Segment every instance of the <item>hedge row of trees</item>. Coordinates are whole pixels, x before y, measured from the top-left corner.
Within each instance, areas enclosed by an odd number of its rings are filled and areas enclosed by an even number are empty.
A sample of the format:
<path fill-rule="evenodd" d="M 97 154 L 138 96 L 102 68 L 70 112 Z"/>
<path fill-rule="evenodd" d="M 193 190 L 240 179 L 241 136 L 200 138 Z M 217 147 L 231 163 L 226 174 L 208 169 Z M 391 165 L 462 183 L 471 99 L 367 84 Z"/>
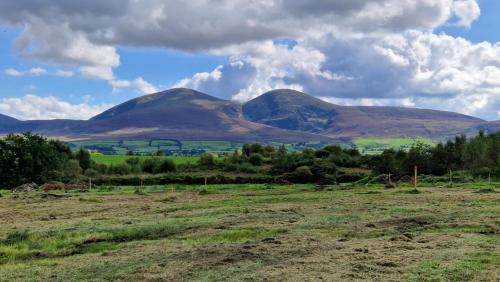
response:
<path fill-rule="evenodd" d="M 458 136 L 453 140 L 433 146 L 421 144 L 417 144 L 406 151 L 385 150 L 382 154 L 371 157 L 370 166 L 376 173 L 411 174 L 414 165 L 418 165 L 420 173 L 436 175 L 443 175 L 452 171 L 463 170 L 470 172 L 475 177 L 486 177 L 491 176 L 500 177 L 500 133 L 487 135 L 481 132 L 475 137 L 469 140 L 464 136 Z"/>
<path fill-rule="evenodd" d="M 488 135 L 482 133 L 471 139 L 461 136 L 433 147 L 422 144 L 416 144 L 407 151 L 389 149 L 376 156 L 361 155 L 357 149 L 347 149 L 337 145 L 330 145 L 318 150 L 305 149 L 301 152 L 288 152 L 284 146 L 278 148 L 256 144 L 245 144 L 242 149 L 218 158 L 211 154 L 203 154 L 197 164 L 176 165 L 171 159 L 163 157 L 152 157 L 145 160 L 131 156 L 125 163 L 107 166 L 93 162 L 88 151 L 82 149 L 73 153 L 65 143 L 29 133 L 21 135 L 10 135 L 0 140 L 0 187 L 11 188 L 24 183 L 34 182 L 39 184 L 54 180 L 68 182 L 84 177 L 95 178 L 104 175 L 156 174 L 178 172 L 184 173 L 205 171 L 228 172 L 262 175 L 281 178 L 294 182 L 333 181 L 339 179 L 340 168 L 370 169 L 376 174 L 411 175 L 415 164 L 422 174 L 443 175 L 452 171 L 463 170 L 468 171 L 475 177 L 500 176 L 500 133 Z"/>

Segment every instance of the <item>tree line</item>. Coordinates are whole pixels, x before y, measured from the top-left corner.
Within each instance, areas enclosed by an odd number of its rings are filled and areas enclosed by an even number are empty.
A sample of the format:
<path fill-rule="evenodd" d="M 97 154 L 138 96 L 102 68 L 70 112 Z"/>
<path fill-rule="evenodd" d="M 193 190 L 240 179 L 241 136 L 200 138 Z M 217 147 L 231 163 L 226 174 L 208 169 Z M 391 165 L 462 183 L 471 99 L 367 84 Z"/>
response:
<path fill-rule="evenodd" d="M 363 155 L 356 149 L 348 148 L 337 145 L 329 145 L 317 150 L 307 148 L 300 152 L 288 152 L 285 146 L 276 147 L 257 144 L 246 144 L 238 151 L 219 157 L 206 153 L 201 155 L 197 163 L 178 165 L 167 157 L 154 157 L 143 159 L 132 156 L 124 163 L 112 165 L 98 164 L 91 160 L 89 152 L 83 149 L 74 152 L 63 142 L 46 138 L 37 134 L 27 133 L 20 135 L 10 135 L 0 140 L 0 188 L 12 188 L 25 183 L 33 182 L 41 184 L 51 181 L 71 182 L 87 178 L 96 178 L 105 175 L 126 175 L 176 173 L 212 172 L 253 175 L 264 175 L 292 182 L 301 182 L 338 181 L 344 169 L 360 169 L 369 170 L 376 174 L 391 174 L 395 176 L 412 175 L 414 165 L 419 166 L 419 173 L 439 176 L 455 171 L 463 171 L 475 177 L 500 177 L 500 133 L 487 135 L 481 132 L 475 137 L 468 140 L 465 136 L 458 136 L 452 140 L 432 146 L 417 143 L 408 150 L 399 150 L 387 149 L 377 156 Z"/>

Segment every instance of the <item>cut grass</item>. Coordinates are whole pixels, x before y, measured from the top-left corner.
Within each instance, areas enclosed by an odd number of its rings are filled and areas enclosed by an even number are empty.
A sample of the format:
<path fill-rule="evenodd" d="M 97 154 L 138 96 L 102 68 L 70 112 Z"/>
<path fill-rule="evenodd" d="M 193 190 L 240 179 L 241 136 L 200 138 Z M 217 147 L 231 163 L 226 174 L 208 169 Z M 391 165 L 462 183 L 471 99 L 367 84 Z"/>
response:
<path fill-rule="evenodd" d="M 14 194 L 7 191 L 0 201 L 0 262 L 0 281 L 218 281 L 223 280 L 348 281 L 491 281 L 500 276 L 499 202 L 500 193 L 474 193 L 487 185 L 464 184 L 464 188 L 426 188 L 422 182 L 419 194 L 408 194 L 409 187 L 387 190 L 382 187 L 359 187 L 352 185 L 347 189 L 334 189 L 330 191 L 315 191 L 314 185 L 191 185 L 144 186 L 139 190 L 146 192 L 147 196 L 134 194 L 138 187 L 101 187 L 85 193 L 60 191 L 61 197 L 41 197 L 39 193 Z"/>
<path fill-rule="evenodd" d="M 113 246 L 112 243 L 120 243 L 138 240 L 150 240 L 168 237 L 182 232 L 188 229 L 202 226 L 202 224 L 196 224 L 175 220 L 155 224 L 124 227 L 109 229 L 101 229 L 85 231 L 69 232 L 65 231 L 47 232 L 43 233 L 41 232 L 17 231 L 8 234 L 6 239 L 0 241 L 0 264 L 16 260 L 66 256 L 88 252 L 102 251 L 108 246 Z"/>

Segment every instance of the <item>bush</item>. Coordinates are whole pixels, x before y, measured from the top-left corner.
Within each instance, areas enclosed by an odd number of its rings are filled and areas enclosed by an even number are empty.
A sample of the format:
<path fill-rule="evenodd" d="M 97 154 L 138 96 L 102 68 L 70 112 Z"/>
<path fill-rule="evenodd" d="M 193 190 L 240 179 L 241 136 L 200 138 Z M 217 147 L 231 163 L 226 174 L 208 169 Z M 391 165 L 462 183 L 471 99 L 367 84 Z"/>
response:
<path fill-rule="evenodd" d="M 307 183 L 312 181 L 313 179 L 313 174 L 308 166 L 303 166 L 296 168 L 294 172 L 290 174 L 291 178 L 292 181 L 300 183 Z"/>
<path fill-rule="evenodd" d="M 215 165 L 215 159 L 214 155 L 209 153 L 204 153 L 206 154 L 201 155 L 199 160 L 198 162 L 200 166 L 207 168 L 213 168 Z"/>
<path fill-rule="evenodd" d="M 126 161 L 125 162 L 130 165 L 132 166 L 139 165 L 140 163 L 140 159 L 136 157 L 131 158 L 126 159 Z"/>
<path fill-rule="evenodd" d="M 259 166 L 262 165 L 263 160 L 263 156 L 261 154 L 257 153 L 254 153 L 250 155 L 249 159 L 249 163 L 250 163 L 255 166 Z"/>
<path fill-rule="evenodd" d="M 142 165 L 142 170 L 143 172 L 152 174 L 156 172 L 157 171 L 159 166 L 160 166 L 159 161 L 158 159 L 154 158 L 149 158 L 145 160 Z"/>
<path fill-rule="evenodd" d="M 169 159 L 165 159 L 160 162 L 158 167 L 155 169 L 155 173 L 161 173 L 172 172 L 176 171 L 176 165 L 173 160 Z"/>
<path fill-rule="evenodd" d="M 131 168 L 129 164 L 124 163 L 122 164 L 118 164 L 109 166 L 108 171 L 109 174 L 125 175 L 131 173 Z"/>

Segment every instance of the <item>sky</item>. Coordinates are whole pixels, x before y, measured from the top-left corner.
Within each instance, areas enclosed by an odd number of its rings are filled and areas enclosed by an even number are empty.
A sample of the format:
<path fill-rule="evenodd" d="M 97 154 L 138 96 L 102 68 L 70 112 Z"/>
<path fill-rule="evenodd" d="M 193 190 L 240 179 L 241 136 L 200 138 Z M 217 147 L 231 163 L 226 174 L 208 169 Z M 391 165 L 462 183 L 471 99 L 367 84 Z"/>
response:
<path fill-rule="evenodd" d="M 56 0 L 26 0 L 22 1 L 0 0 L 0 113 L 21 119 L 87 119 L 113 106 L 130 99 L 175 87 L 189 87 L 220 98 L 244 102 L 273 89 L 288 88 L 299 90 L 329 102 L 345 105 L 401 106 L 453 111 L 490 120 L 500 120 L 500 1 L 496 0 L 192 0 L 92 0 L 78 1 Z"/>

